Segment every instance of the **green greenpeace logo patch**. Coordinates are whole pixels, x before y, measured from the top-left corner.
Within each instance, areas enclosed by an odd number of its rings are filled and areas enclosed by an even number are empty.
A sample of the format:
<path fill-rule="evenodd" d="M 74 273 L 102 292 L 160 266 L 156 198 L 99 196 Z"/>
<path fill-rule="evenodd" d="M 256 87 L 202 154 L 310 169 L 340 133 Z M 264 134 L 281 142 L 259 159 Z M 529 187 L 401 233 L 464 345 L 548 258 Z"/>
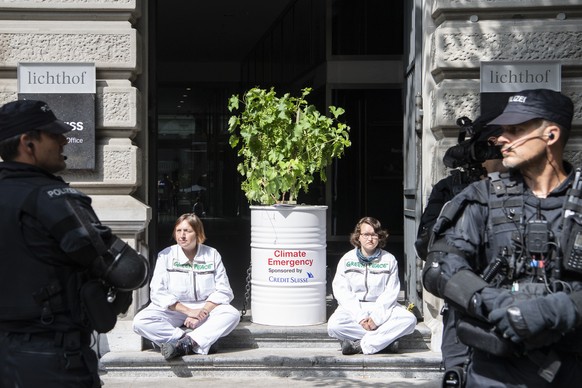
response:
<path fill-rule="evenodd" d="M 188 262 L 187 262 L 183 264 L 179 263 L 178 261 L 174 261 L 173 263 L 173 267 L 176 268 L 191 268 L 191 264 Z"/>
<path fill-rule="evenodd" d="M 202 264 L 200 264 L 194 263 L 193 268 L 196 271 L 204 271 L 213 270 L 214 268 L 214 263 Z"/>
<path fill-rule="evenodd" d="M 372 263 L 368 265 L 369 268 L 374 269 L 385 269 L 389 266 L 388 265 L 387 263 Z M 364 268 L 365 266 L 358 261 L 349 261 L 345 263 L 347 268 L 355 267 L 360 268 Z"/>
<path fill-rule="evenodd" d="M 182 264 L 177 261 L 173 261 L 173 267 L 176 268 L 184 269 L 184 268 L 188 269 L 192 269 L 195 271 L 210 271 L 214 270 L 214 263 L 194 263 L 192 264 L 188 262 Z"/>

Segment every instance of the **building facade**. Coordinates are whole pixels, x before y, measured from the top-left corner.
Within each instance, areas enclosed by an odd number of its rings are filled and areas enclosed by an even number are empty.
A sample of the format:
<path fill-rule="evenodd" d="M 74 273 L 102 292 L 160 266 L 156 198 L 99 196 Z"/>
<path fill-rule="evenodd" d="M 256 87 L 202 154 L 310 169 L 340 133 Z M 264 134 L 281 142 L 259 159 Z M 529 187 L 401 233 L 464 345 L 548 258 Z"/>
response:
<path fill-rule="evenodd" d="M 146 10 L 137 0 L 53 1 L 20 1 L 2 0 L 0 6 L 0 104 L 18 99 L 17 80 L 17 67 L 20 62 L 41 63 L 85 62 L 95 64 L 97 81 L 95 116 L 96 127 L 95 146 L 96 169 L 65 172 L 63 178 L 92 197 L 94 207 L 101 220 L 112 228 L 115 233 L 145 255 L 149 256 L 146 240 L 146 229 L 151 218 L 151 210 L 143 187 L 147 180 L 147 170 L 143 168 L 147 152 L 147 111 L 144 98 L 147 94 L 147 61 L 145 55 L 147 47 L 142 35 L 148 31 L 143 18 Z M 128 318 L 134 315 L 138 301 L 128 313 Z M 136 292 L 136 301 L 140 300 L 140 292 Z"/>
<path fill-rule="evenodd" d="M 0 104 L 18 98 L 17 71 L 18 63 L 95 63 L 97 72 L 96 115 L 96 169 L 65 172 L 62 177 L 91 196 L 99 217 L 119 235 L 151 259 L 169 242 L 167 237 L 177 213 L 190 211 L 195 191 L 205 197 L 209 227 L 214 234 L 225 229 L 224 224 L 241 226 L 224 236 L 226 251 L 234 236 L 246 243 L 245 204 L 236 187 L 235 158 L 225 148 L 226 97 L 251 84 L 274 84 L 290 88 L 313 86 L 319 105 L 343 104 L 352 115 L 353 148 L 332 170 L 333 179 L 309 198 L 328 204 L 328 257 L 337 257 L 346 247 L 346 237 L 359 215 L 377 215 L 391 229 L 393 246 L 399 260 L 407 298 L 421 306 L 424 296 L 419 274 L 422 266 L 412 249 L 420 214 L 433 184 L 447 175 L 441 156 L 457 141 L 457 117 L 478 117 L 480 109 L 479 69 L 482 61 L 559 61 L 562 69 L 562 89 L 575 103 L 575 121 L 566 157 L 575 164 L 580 162 L 582 106 L 582 0 L 404 0 L 395 6 L 384 0 L 284 0 L 268 17 L 245 56 L 213 60 L 205 51 L 188 47 L 188 40 L 179 41 L 181 49 L 173 54 L 166 50 L 172 43 L 164 31 L 184 29 L 189 22 L 175 6 L 180 2 L 129 0 L 0 0 Z M 134 305 L 106 340 L 109 348 L 141 348 L 140 339 L 118 341 L 120 337 L 131 337 L 131 318 L 148 300 L 147 288 L 135 292 Z M 205 112 L 164 109 L 166 92 L 196 87 L 204 93 L 200 105 L 216 107 Z M 166 175 L 181 183 L 178 196 L 166 200 L 163 181 Z M 206 8 L 191 9 L 192 20 L 205 17 Z M 423 309 L 428 321 L 439 316 L 429 305 Z M 202 37 L 220 46 L 220 35 Z M 215 2 L 224 8 L 233 2 Z M 184 163 L 194 167 L 181 171 Z"/>

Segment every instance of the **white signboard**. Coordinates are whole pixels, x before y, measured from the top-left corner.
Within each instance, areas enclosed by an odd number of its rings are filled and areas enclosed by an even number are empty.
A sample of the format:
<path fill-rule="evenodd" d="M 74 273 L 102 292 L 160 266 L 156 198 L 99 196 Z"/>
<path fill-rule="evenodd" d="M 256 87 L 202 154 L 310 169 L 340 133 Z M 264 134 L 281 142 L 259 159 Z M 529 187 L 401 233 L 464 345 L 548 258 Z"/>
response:
<path fill-rule="evenodd" d="M 45 93 L 58 94 L 81 93 L 96 93 L 96 72 L 94 63 L 19 63 L 17 71 L 18 87 L 18 93 Z"/>
<path fill-rule="evenodd" d="M 549 89 L 557 91 L 561 91 L 561 66 L 560 62 L 554 61 L 495 61 L 487 62 L 481 62 L 481 93 L 494 93 L 509 92 L 513 93 L 528 89 L 535 89 L 540 88 Z"/>

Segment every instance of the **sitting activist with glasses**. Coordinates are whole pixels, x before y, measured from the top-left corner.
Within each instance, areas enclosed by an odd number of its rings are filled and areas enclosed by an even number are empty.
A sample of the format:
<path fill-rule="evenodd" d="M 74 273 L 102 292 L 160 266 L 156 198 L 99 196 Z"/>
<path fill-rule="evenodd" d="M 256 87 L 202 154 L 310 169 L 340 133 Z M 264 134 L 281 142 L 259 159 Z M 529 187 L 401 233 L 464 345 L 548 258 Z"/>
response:
<path fill-rule="evenodd" d="M 133 321 L 134 331 L 161 347 L 161 352 L 166 360 L 189 354 L 208 354 L 210 348 L 218 339 L 227 335 L 236 327 L 240 320 L 240 312 L 229 303 L 233 300 L 233 294 L 221 256 L 216 249 L 203 244 L 206 238 L 202 222 L 195 214 L 183 214 L 176 221 L 173 233 L 176 244 L 166 248 L 159 253 L 150 286 L 151 304 L 136 315 Z"/>
<path fill-rule="evenodd" d="M 355 248 L 347 253 L 340 259 L 332 285 L 334 294 L 339 306 L 328 320 L 328 335 L 340 340 L 343 355 L 364 354 L 373 354 L 385 350 L 397 352 L 397 339 L 414 331 L 416 324 L 416 317 L 397 301 L 400 290 L 400 283 L 398 275 L 398 263 L 393 255 L 382 249 L 385 245 L 388 235 L 387 231 L 383 230 L 379 221 L 371 217 L 364 217 L 356 225 L 354 231 L 351 235 L 350 242 Z"/>

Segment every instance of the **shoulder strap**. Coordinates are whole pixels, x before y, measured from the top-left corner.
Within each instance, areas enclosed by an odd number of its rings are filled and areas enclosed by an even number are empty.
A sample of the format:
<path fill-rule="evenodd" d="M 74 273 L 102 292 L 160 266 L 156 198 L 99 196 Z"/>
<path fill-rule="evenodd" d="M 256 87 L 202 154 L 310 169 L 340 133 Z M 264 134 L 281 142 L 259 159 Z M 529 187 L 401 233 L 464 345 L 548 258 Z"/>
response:
<path fill-rule="evenodd" d="M 508 173 L 503 173 L 495 172 L 489 174 L 490 182 L 490 195 L 488 203 L 490 211 L 490 221 L 492 226 L 499 225 L 504 223 L 513 222 L 520 219 L 523 211 L 523 181 Z"/>
<path fill-rule="evenodd" d="M 465 207 L 470 203 L 479 203 L 485 206 L 488 202 L 487 185 L 488 184 L 482 181 L 478 181 L 470 185 L 451 200 L 444 205 L 433 229 L 435 234 L 439 234 L 449 227 L 461 214 Z"/>

